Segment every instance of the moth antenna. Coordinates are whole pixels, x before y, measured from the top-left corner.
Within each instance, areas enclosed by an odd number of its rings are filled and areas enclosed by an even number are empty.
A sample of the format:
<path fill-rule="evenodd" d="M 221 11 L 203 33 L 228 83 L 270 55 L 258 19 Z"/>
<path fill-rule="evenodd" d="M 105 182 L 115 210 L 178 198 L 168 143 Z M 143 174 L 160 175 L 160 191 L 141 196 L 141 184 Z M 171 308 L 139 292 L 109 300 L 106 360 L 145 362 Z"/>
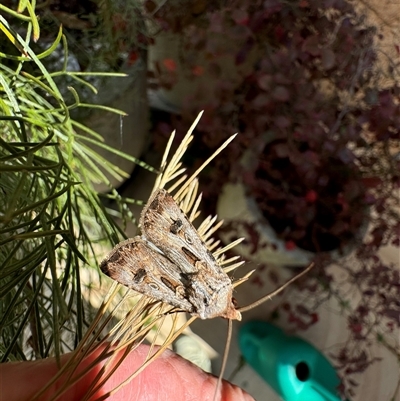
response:
<path fill-rule="evenodd" d="M 315 263 L 311 263 L 308 267 L 298 274 L 290 279 L 276 290 L 268 294 L 256 301 L 246 306 L 239 308 L 237 308 L 237 311 L 242 312 L 250 310 L 268 300 L 282 291 L 291 284 L 311 270 Z"/>
<path fill-rule="evenodd" d="M 224 351 L 222 363 L 221 368 L 216 387 L 214 394 L 213 401 L 216 401 L 217 399 L 218 392 L 221 385 L 222 379 L 224 373 L 226 368 L 229 351 L 232 337 L 232 329 L 233 325 L 231 319 L 228 319 L 228 328 L 227 339 Z"/>

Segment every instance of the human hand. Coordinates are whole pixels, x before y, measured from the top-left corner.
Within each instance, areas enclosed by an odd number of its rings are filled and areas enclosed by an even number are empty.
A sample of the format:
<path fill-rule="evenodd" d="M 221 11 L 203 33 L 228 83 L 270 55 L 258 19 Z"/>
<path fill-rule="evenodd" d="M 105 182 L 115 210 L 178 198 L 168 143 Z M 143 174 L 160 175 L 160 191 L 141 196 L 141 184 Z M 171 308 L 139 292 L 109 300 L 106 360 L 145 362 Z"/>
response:
<path fill-rule="evenodd" d="M 212 401 L 217 383 L 217 378 L 203 371 L 171 351 L 166 350 L 141 373 L 116 393 L 111 395 L 107 400 L 114 401 L 148 401 L 155 400 L 160 401 L 177 400 L 182 401 L 191 400 Z M 0 401 L 28 401 L 57 374 L 58 370 L 55 358 L 48 359 L 29 362 L 17 362 L 0 364 Z M 148 354 L 149 346 L 141 345 L 127 356 L 122 363 L 93 399 L 109 392 L 123 381 L 142 364 Z M 100 363 L 85 375 L 60 397 L 59 401 L 77 401 L 81 400 L 104 363 Z M 252 401 L 253 399 L 241 389 L 223 380 L 218 401 Z M 65 381 L 67 377 L 62 377 L 41 397 L 39 401 L 47 401 Z M 101 348 L 83 360 L 78 369 L 78 374 L 94 361 L 101 350 Z M 61 357 L 61 363 L 65 364 L 72 354 L 66 354 Z"/>

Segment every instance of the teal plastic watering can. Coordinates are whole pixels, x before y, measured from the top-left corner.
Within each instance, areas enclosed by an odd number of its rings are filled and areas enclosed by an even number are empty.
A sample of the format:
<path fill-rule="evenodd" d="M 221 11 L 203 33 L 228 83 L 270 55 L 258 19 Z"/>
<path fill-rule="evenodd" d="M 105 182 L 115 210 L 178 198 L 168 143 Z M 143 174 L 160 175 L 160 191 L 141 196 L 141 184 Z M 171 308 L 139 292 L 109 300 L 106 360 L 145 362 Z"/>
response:
<path fill-rule="evenodd" d="M 295 336 L 286 335 L 280 328 L 266 322 L 255 321 L 244 324 L 241 328 L 239 334 L 239 343 L 240 349 L 245 359 L 270 386 L 286 401 L 342 401 L 337 392 L 337 386 L 341 383 L 334 368 L 321 352 L 307 342 Z"/>

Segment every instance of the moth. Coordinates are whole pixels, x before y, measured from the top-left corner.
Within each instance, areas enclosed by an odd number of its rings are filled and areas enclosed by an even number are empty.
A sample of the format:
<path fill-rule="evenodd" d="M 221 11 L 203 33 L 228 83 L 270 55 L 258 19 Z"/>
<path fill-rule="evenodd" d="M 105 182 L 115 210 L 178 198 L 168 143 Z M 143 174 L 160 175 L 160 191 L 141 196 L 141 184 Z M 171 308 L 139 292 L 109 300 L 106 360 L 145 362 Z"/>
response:
<path fill-rule="evenodd" d="M 241 320 L 241 312 L 247 311 L 268 300 L 288 286 L 311 269 L 312 264 L 273 292 L 246 306 L 236 309 L 232 299 L 233 287 L 231 280 L 219 265 L 186 215 L 168 192 L 162 188 L 153 193 L 141 214 L 140 223 L 142 235 L 119 243 L 101 263 L 100 268 L 108 276 L 129 288 L 175 307 L 179 310 L 187 312 L 202 319 L 221 317 L 229 320 L 227 343 L 220 373 L 214 395 L 216 401 L 226 363 L 232 332 L 232 320 Z"/>
<path fill-rule="evenodd" d="M 119 243 L 102 262 L 100 266 L 102 272 L 118 282 L 140 293 L 169 304 L 181 310 L 204 319 L 222 317 L 232 320 L 241 320 L 241 313 L 235 309 L 232 297 L 233 288 L 231 280 L 218 264 L 213 256 L 186 215 L 180 208 L 171 195 L 165 189 L 159 189 L 153 193 L 141 214 L 140 221 L 142 235 Z"/>

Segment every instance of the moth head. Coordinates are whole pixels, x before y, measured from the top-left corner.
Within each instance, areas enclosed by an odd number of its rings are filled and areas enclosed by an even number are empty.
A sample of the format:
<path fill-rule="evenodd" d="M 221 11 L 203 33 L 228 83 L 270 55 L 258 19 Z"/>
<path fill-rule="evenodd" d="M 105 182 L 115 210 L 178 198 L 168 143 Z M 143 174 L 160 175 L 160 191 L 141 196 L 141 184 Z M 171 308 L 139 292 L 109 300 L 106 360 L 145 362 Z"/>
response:
<path fill-rule="evenodd" d="M 228 319 L 232 320 L 236 320 L 240 321 L 242 320 L 242 316 L 240 312 L 235 308 L 235 301 L 233 297 L 230 303 L 229 301 L 225 311 L 221 316 Z"/>

